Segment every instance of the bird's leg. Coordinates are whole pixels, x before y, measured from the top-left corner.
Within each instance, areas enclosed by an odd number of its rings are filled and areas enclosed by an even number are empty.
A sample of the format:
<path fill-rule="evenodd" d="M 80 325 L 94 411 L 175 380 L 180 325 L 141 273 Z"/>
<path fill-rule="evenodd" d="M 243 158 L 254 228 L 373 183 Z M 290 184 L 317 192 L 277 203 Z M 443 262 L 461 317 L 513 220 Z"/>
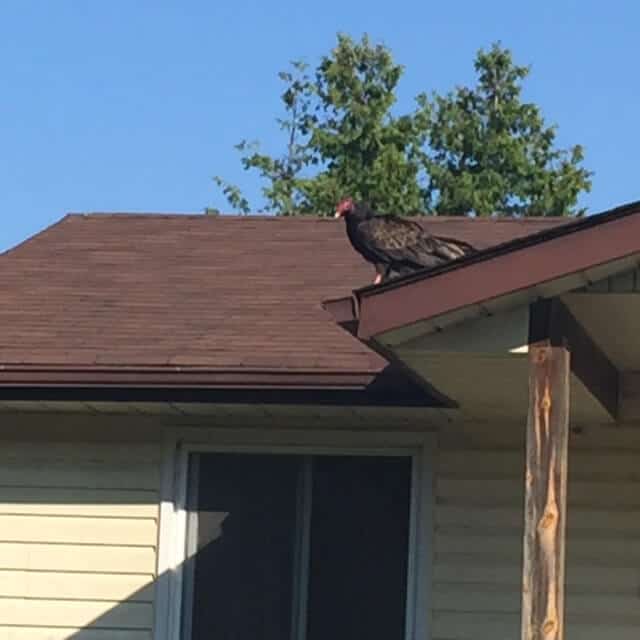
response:
<path fill-rule="evenodd" d="M 375 285 L 380 285 L 387 273 L 387 268 L 385 264 L 376 263 L 375 266 L 376 272 L 376 276 L 373 283 Z"/>

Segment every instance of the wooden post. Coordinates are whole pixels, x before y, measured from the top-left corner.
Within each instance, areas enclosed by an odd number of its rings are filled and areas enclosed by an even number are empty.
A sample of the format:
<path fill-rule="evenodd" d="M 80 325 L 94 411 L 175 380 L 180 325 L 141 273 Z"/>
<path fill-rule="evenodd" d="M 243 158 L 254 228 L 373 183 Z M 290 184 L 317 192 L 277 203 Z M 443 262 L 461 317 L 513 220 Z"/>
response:
<path fill-rule="evenodd" d="M 537 344 L 530 347 L 529 407 L 526 440 L 526 460 L 522 616 L 522 640 L 564 640 L 565 532 L 566 528 L 567 462 L 569 422 L 569 352 L 563 347 L 553 347 L 547 344 Z"/>

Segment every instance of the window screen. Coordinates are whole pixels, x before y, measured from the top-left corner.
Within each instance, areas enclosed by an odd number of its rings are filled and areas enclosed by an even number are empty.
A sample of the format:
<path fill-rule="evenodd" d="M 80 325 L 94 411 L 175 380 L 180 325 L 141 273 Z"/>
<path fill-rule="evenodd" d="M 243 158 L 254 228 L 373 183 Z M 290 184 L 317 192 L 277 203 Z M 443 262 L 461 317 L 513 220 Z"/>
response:
<path fill-rule="evenodd" d="M 404 640 L 411 481 L 411 458 L 384 456 L 317 456 L 207 453 L 190 456 L 188 552 L 185 575 L 184 637 L 193 640 L 344 640 L 364 637 Z"/>

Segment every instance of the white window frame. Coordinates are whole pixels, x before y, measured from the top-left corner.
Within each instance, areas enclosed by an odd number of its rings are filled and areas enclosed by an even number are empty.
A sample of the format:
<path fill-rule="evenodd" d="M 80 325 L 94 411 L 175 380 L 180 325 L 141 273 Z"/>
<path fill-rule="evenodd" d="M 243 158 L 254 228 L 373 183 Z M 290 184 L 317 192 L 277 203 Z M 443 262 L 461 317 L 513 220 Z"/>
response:
<path fill-rule="evenodd" d="M 153 640 L 182 640 L 180 627 L 183 586 L 183 563 L 186 557 L 188 461 L 192 452 L 217 452 L 318 455 L 399 455 L 412 457 L 411 508 L 407 591 L 406 640 L 431 640 L 431 588 L 433 557 L 433 461 L 435 457 L 436 434 L 432 432 L 330 431 L 305 430 L 180 428 L 165 430 L 161 483 L 154 626 Z"/>

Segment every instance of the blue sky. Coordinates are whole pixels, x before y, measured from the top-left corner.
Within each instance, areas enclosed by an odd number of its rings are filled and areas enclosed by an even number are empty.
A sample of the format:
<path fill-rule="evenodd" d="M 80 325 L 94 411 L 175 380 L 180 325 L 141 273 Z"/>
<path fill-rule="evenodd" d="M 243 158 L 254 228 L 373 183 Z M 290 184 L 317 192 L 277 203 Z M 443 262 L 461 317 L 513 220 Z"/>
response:
<path fill-rule="evenodd" d="M 586 166 L 595 172 L 593 191 L 582 200 L 594 212 L 640 197 L 634 154 L 640 146 L 637 27 L 640 22 L 640 3 L 633 0 L 543 0 L 519 2 L 512 0 L 413 1 L 327 0 L 320 2 L 221 0 L 2 0 L 0 9 L 0 250 L 6 249 L 71 211 L 201 212 L 205 206 L 225 207 L 210 178 L 217 173 L 243 185 L 253 204 L 259 204 L 259 183 L 241 170 L 233 145 L 244 137 L 261 139 L 266 150 L 278 151 L 279 138 L 274 118 L 279 112 L 277 72 L 295 57 L 313 63 L 333 46 L 337 30 L 359 37 L 364 32 L 388 45 L 407 70 L 399 91 L 399 108 L 411 106 L 413 97 L 422 90 L 444 90 L 473 80 L 472 60 L 477 49 L 499 39 L 514 51 L 517 62 L 533 65 L 525 96 L 541 104 L 548 121 L 558 123 L 560 145 L 580 143 L 586 147 Z"/>

